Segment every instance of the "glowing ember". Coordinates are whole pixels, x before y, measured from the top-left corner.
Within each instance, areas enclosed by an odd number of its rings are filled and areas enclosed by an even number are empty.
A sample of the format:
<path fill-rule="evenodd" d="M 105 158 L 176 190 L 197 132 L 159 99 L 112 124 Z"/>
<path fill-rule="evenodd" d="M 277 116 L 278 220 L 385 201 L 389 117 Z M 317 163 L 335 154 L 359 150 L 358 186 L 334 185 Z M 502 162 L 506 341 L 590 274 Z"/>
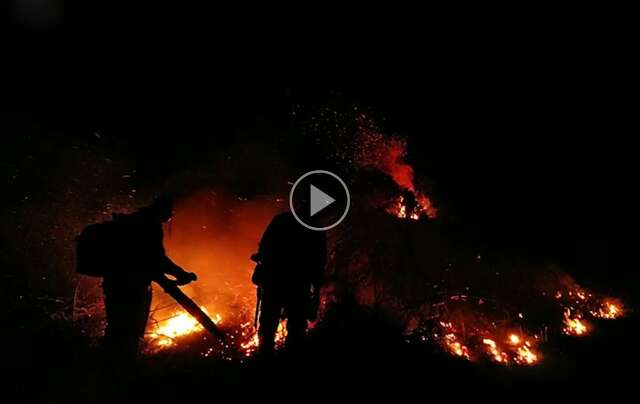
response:
<path fill-rule="evenodd" d="M 623 312 L 621 305 L 607 301 L 606 301 L 596 310 L 589 311 L 591 315 L 597 318 L 606 319 L 616 319 L 622 316 Z"/>
<path fill-rule="evenodd" d="M 405 196 L 401 195 L 394 201 L 391 204 L 387 209 L 389 213 L 401 219 L 407 219 L 418 220 L 425 215 L 429 218 L 433 219 L 437 216 L 437 212 L 427 197 L 417 192 L 416 191 L 415 195 L 411 195 L 414 201 L 411 205 L 407 203 Z"/>
<path fill-rule="evenodd" d="M 587 326 L 584 321 L 579 314 L 572 316 L 571 310 L 567 309 L 564 314 L 564 325 L 563 332 L 568 335 L 573 335 L 578 336 L 585 335 L 588 331 Z"/>
<path fill-rule="evenodd" d="M 494 329 L 493 334 L 486 330 L 481 331 L 467 324 L 467 327 L 457 326 L 450 322 L 441 321 L 438 326 L 444 331 L 442 338 L 438 338 L 440 334 L 436 333 L 434 335 L 447 352 L 455 356 L 473 361 L 485 358 L 493 362 L 504 365 L 532 365 L 539 362 L 539 354 L 535 351 L 534 346 L 530 339 L 525 336 L 514 333 L 504 334 Z M 457 331 L 466 328 L 468 333 L 462 333 Z M 505 335 L 502 339 L 493 335 Z"/>
<path fill-rule="evenodd" d="M 531 364 L 535 363 L 538 359 L 538 356 L 531 351 L 528 346 L 522 346 L 517 348 L 517 352 L 518 356 L 516 358 L 516 362 L 522 364 Z"/>
<path fill-rule="evenodd" d="M 407 205 L 404 204 L 404 197 L 401 195 L 402 196 L 398 197 L 398 201 L 390 208 L 390 213 L 394 214 L 399 218 L 404 220 L 407 216 Z"/>
<path fill-rule="evenodd" d="M 244 351 L 245 356 L 249 357 L 254 354 L 257 350 L 259 346 L 259 338 L 257 332 L 254 332 L 250 339 L 245 342 L 241 343 L 240 346 Z M 287 335 L 286 325 L 287 321 L 286 320 L 281 320 L 278 326 L 275 337 L 276 349 L 281 349 L 284 345 Z"/>
<path fill-rule="evenodd" d="M 524 365 L 530 365 L 536 363 L 538 360 L 538 355 L 533 351 L 531 342 L 527 340 L 523 342 L 523 339 L 519 336 L 515 334 L 511 334 L 508 338 L 507 343 L 508 347 L 500 347 L 494 340 L 485 338 L 483 342 L 487 347 L 488 352 L 493 360 L 498 363 L 508 364 L 512 361 L 517 364 Z"/>
<path fill-rule="evenodd" d="M 415 195 L 417 203 L 419 210 L 415 215 L 424 213 L 428 217 L 432 219 L 437 217 L 437 211 L 429 198 L 418 191 L 416 191 L 414 195 Z"/>
<path fill-rule="evenodd" d="M 597 319 L 616 319 L 622 317 L 624 313 L 623 307 L 621 302 L 615 299 L 597 296 L 576 285 L 574 285 L 571 289 L 563 291 L 557 291 L 554 296 L 563 308 L 563 326 L 562 330 L 564 334 L 574 336 L 582 336 L 590 332 L 591 325 L 584 320 L 584 316 L 588 315 Z"/>
<path fill-rule="evenodd" d="M 465 359 L 470 359 L 469 355 L 468 348 L 460 343 L 457 339 L 456 334 L 448 334 L 444 336 L 444 343 L 448 350 L 448 351 L 457 356 L 467 358 Z"/>
<path fill-rule="evenodd" d="M 487 346 L 488 351 L 492 357 L 493 360 L 499 363 L 508 363 L 509 359 L 508 355 L 506 353 L 502 352 L 498 349 L 497 344 L 491 339 L 486 338 L 481 342 Z"/>

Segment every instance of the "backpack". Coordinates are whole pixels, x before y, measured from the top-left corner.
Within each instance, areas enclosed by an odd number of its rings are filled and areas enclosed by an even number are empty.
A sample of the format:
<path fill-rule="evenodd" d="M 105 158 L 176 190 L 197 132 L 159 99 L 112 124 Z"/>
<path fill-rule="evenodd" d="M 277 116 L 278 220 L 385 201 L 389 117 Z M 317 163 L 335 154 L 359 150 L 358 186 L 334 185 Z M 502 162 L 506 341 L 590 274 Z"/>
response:
<path fill-rule="evenodd" d="M 116 264 L 117 253 L 119 250 L 119 243 L 120 225 L 115 221 L 112 220 L 89 225 L 76 237 L 76 273 L 96 277 L 104 277 L 113 271 L 113 268 Z"/>

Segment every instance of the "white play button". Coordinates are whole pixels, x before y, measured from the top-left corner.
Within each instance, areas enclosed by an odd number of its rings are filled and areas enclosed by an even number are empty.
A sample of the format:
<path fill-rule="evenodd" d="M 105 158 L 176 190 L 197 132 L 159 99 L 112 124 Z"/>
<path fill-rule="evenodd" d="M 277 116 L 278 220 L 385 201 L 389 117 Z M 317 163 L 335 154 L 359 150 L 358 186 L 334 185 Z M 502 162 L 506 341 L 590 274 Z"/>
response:
<path fill-rule="evenodd" d="M 344 181 L 334 173 L 324 170 L 314 170 L 306 173 L 299 177 L 293 184 L 289 194 L 289 207 L 296 220 L 307 229 L 315 231 L 325 231 L 334 228 L 344 220 L 349 210 L 350 202 L 349 191 Z"/>
<path fill-rule="evenodd" d="M 310 216 L 313 216 L 333 203 L 336 200 L 313 185 L 311 183 L 310 188 Z"/>

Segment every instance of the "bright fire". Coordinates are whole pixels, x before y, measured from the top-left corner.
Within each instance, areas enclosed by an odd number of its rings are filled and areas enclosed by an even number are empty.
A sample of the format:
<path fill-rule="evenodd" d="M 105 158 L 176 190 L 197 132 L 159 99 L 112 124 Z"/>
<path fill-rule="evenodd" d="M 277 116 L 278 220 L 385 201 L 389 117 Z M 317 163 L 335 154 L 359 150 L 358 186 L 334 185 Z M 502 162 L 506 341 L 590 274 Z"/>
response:
<path fill-rule="evenodd" d="M 181 310 L 173 313 L 171 317 L 155 323 L 152 327 L 152 331 L 147 334 L 152 343 L 159 347 L 172 346 L 175 342 L 176 338 L 200 332 L 204 329 L 195 318 L 185 311 Z M 220 315 L 216 314 L 212 319 L 216 325 L 220 324 L 222 319 Z M 210 314 L 205 307 L 200 307 L 206 314 Z"/>

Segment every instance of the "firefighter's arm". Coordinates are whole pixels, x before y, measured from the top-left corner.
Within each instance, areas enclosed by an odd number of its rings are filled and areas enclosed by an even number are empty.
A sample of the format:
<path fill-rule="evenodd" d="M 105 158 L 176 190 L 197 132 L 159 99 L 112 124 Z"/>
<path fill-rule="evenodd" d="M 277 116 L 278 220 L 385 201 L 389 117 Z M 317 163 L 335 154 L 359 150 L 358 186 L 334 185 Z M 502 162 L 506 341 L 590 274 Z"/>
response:
<path fill-rule="evenodd" d="M 197 280 L 196 274 L 192 272 L 188 272 L 173 262 L 170 258 L 165 255 L 162 260 L 161 268 L 163 273 L 170 275 L 176 278 L 176 283 L 179 285 L 184 285 Z"/>
<path fill-rule="evenodd" d="M 271 261 L 271 253 L 273 249 L 273 240 L 274 226 L 272 221 L 267 228 L 264 233 L 259 243 L 258 252 L 252 256 L 252 259 L 256 258 L 262 263 Z M 257 262 L 259 261 L 253 260 Z"/>
<path fill-rule="evenodd" d="M 156 245 L 157 250 L 155 253 L 159 260 L 158 266 L 161 272 L 172 276 L 176 278 L 176 283 L 179 285 L 184 285 L 196 280 L 198 279 L 195 273 L 188 272 L 172 261 L 166 254 L 163 243 L 163 236 L 162 229 L 159 227 L 158 237 L 159 241 Z"/>

